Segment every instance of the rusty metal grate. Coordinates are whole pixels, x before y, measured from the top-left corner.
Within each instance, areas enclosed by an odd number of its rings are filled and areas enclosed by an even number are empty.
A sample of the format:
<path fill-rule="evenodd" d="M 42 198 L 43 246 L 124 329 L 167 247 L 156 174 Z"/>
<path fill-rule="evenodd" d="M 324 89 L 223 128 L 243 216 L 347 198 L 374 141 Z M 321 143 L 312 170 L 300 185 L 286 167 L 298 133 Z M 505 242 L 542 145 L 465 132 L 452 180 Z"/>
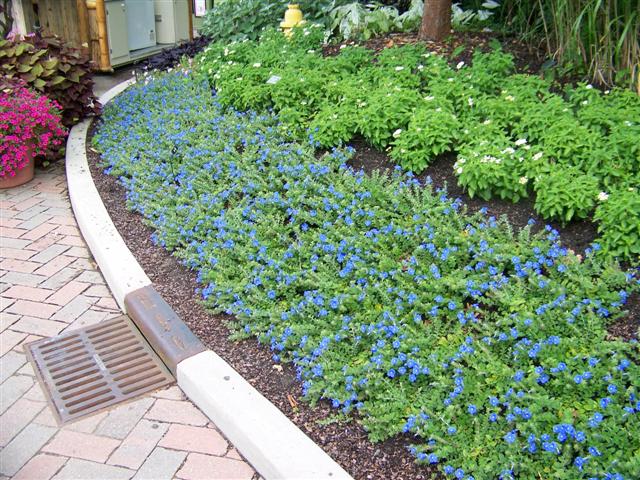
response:
<path fill-rule="evenodd" d="M 173 377 L 146 341 L 129 317 L 121 316 L 104 322 L 55 337 L 36 341 L 28 344 L 26 350 L 44 390 L 48 397 L 60 424 L 72 421 L 168 385 L 174 382 Z"/>

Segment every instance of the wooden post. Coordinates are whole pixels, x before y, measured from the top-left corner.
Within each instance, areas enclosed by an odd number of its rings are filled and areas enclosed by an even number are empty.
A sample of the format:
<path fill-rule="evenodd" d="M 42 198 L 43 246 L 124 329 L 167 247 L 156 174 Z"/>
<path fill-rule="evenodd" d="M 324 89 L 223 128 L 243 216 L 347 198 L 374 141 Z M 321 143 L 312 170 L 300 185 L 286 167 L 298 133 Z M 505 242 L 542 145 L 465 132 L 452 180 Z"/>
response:
<path fill-rule="evenodd" d="M 98 30 L 98 37 L 100 54 L 99 57 L 100 60 L 99 65 L 101 71 L 108 71 L 112 70 L 110 59 L 108 42 L 107 23 L 105 5 L 104 0 L 95 0 L 96 15 L 96 19 Z"/>
<path fill-rule="evenodd" d="M 189 40 L 193 41 L 193 0 L 189 0 L 187 1 L 188 5 L 188 20 L 189 36 Z"/>
<path fill-rule="evenodd" d="M 81 47 L 84 49 L 88 49 L 90 45 L 89 20 L 88 11 L 87 7 L 86 0 L 76 0 L 77 9 L 78 13 L 78 24 Z"/>

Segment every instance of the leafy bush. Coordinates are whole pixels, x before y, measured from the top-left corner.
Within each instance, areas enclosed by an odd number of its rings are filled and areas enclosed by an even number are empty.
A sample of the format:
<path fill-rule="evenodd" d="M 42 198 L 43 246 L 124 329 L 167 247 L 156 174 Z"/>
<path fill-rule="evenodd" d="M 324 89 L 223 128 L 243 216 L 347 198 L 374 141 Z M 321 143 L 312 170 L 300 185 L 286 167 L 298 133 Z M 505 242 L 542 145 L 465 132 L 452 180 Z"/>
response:
<path fill-rule="evenodd" d="M 452 150 L 461 130 L 460 122 L 452 111 L 446 107 L 437 106 L 437 102 L 426 100 L 424 106 L 417 106 L 405 131 L 399 128 L 394 134 L 393 148 L 390 153 L 391 158 L 404 168 L 411 171 L 420 172 L 438 155 Z"/>
<path fill-rule="evenodd" d="M 600 190 L 597 178 L 587 174 L 583 174 L 581 170 L 575 167 L 565 167 L 552 170 L 548 173 L 540 176 L 535 180 L 534 187 L 536 193 L 535 210 L 545 218 L 550 219 L 558 219 L 565 223 L 573 219 L 585 219 L 593 210 Z"/>
<path fill-rule="evenodd" d="M 523 198 L 528 196 L 529 178 L 526 173 L 525 160 L 527 155 L 526 142 L 518 141 L 513 143 L 506 137 L 496 132 L 495 136 L 488 136 L 477 142 L 466 145 L 461 148 L 458 158 L 454 166 L 454 172 L 457 176 L 459 184 L 464 187 L 471 198 L 477 196 L 485 200 L 496 197 L 516 202 Z"/>
<path fill-rule="evenodd" d="M 325 103 L 317 113 L 310 124 L 310 129 L 314 138 L 321 146 L 328 147 L 332 147 L 338 145 L 342 145 L 352 139 L 353 133 L 357 128 L 358 111 L 354 106 L 349 104 L 337 105 L 330 103 Z"/>
<path fill-rule="evenodd" d="M 9 40 L 0 40 L 0 72 L 4 77 L 21 79 L 31 88 L 43 93 L 50 99 L 58 103 L 62 109 L 62 118 L 64 125 L 71 126 L 88 115 L 99 112 L 99 105 L 93 93 L 93 77 L 90 59 L 75 48 L 54 36 L 31 35 L 21 39 Z"/>
<path fill-rule="evenodd" d="M 380 148 L 386 147 L 393 138 L 393 132 L 398 129 L 406 129 L 416 107 L 421 101 L 420 94 L 414 90 L 404 89 L 390 89 L 384 87 L 369 93 L 367 101 L 361 104 L 358 118 L 357 129 L 371 145 Z"/>
<path fill-rule="evenodd" d="M 282 134 L 290 130 L 272 115 L 221 109 L 208 84 L 177 72 L 129 89 L 107 107 L 95 141 L 110 170 L 126 187 L 129 207 L 140 212 L 155 229 L 154 238 L 197 272 L 205 303 L 213 310 L 236 315 L 237 336 L 254 336 L 272 349 L 275 361 L 293 362 L 308 400 L 326 399 L 336 408 L 356 413 L 374 441 L 405 433 L 419 462 L 435 464 L 454 478 L 638 478 L 640 474 L 640 370 L 636 345 L 610 339 L 606 326 L 618 318 L 629 295 L 638 289 L 638 278 L 589 252 L 584 259 L 561 247 L 552 228 L 535 235 L 527 227 L 516 236 L 506 223 L 479 214 L 467 215 L 459 202 L 397 170 L 391 176 L 368 176 L 345 167 L 350 150 L 335 150 L 320 157 L 311 145 L 292 142 Z"/>
<path fill-rule="evenodd" d="M 37 156 L 47 154 L 49 150 L 62 144 L 66 136 L 66 131 L 61 122 L 60 112 L 56 103 L 23 87 L 13 88 L 9 92 L 4 90 L 0 91 L 0 178 L 15 176 L 16 172 L 24 167 Z"/>
<path fill-rule="evenodd" d="M 595 221 L 599 223 L 598 230 L 601 236 L 598 242 L 603 246 L 603 253 L 630 260 L 640 256 L 640 194 L 637 189 L 630 188 L 625 190 L 617 190 L 608 195 L 602 191 L 599 195 L 600 202 L 596 209 L 594 216 Z"/>
<path fill-rule="evenodd" d="M 285 13 L 287 1 L 277 0 L 264 1 L 258 0 L 227 0 L 223 2 L 217 2 L 215 6 L 206 13 L 200 32 L 214 40 L 231 41 L 237 41 L 247 39 L 258 39 L 263 29 L 269 26 L 276 26 L 282 15 L 278 15 L 277 12 Z"/>
<path fill-rule="evenodd" d="M 395 32 L 414 32 L 420 28 L 424 7 L 424 0 L 409 0 L 405 2 L 353 2 L 338 6 L 330 11 L 330 28 L 333 38 L 340 40 L 367 40 L 373 37 Z M 492 14 L 491 10 L 499 5 L 495 2 L 484 2 L 485 9 L 475 10 L 465 10 L 457 3 L 452 4 L 452 25 L 459 29 L 467 28 L 471 26 L 482 27 Z"/>

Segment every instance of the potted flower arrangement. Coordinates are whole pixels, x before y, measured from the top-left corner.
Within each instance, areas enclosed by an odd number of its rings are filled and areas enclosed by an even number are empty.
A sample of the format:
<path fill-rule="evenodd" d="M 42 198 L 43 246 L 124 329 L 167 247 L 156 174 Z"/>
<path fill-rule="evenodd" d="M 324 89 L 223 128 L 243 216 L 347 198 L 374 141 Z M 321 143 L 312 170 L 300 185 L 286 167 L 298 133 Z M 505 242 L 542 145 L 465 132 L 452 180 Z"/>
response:
<path fill-rule="evenodd" d="M 24 184 L 32 179 L 34 175 L 34 160 L 37 156 L 46 154 L 49 150 L 62 144 L 66 135 L 66 131 L 61 122 L 60 110 L 57 104 L 46 97 L 37 94 L 20 85 L 13 85 L 8 88 L 0 89 L 0 188 L 8 188 Z"/>

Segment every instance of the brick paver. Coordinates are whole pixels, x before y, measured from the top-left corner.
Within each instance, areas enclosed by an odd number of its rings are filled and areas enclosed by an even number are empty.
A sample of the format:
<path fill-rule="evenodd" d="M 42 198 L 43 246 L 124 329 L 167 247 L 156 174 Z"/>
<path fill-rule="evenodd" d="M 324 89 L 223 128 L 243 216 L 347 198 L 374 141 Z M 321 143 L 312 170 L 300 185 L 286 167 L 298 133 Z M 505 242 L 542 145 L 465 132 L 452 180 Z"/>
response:
<path fill-rule="evenodd" d="M 145 478 L 159 480 L 165 478 L 250 479 L 259 477 L 206 417 L 174 386 L 59 428 L 24 353 L 23 344 L 111 318 L 120 313 L 78 230 L 67 196 L 64 168 L 60 163 L 47 171 L 37 171 L 35 180 L 21 187 L 0 191 L 0 403 L 0 479 L 118 479 Z"/>

